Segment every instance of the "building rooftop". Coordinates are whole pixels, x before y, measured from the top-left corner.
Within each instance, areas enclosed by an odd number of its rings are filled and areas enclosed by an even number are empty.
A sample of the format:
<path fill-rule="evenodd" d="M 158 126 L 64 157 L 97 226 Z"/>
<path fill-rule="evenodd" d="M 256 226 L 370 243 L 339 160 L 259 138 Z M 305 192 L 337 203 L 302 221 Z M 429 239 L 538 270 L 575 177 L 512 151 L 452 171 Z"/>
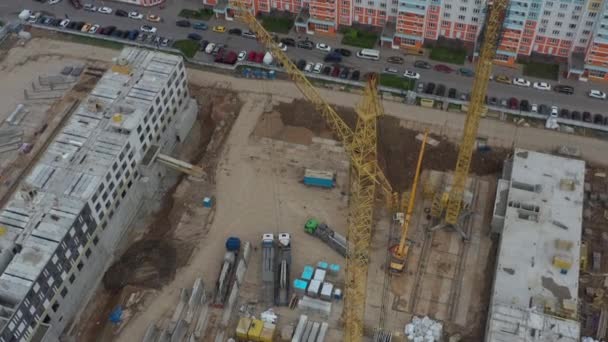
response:
<path fill-rule="evenodd" d="M 58 246 L 70 229 L 86 203 L 94 194 L 105 176 L 113 169 L 118 156 L 124 151 L 130 136 L 152 105 L 162 86 L 174 78 L 178 64 L 182 61 L 180 57 L 152 51 L 125 47 L 112 69 L 105 73 L 91 93 L 83 99 L 67 121 L 61 132 L 56 135 L 30 172 L 21 183 L 19 188 L 0 211 L 0 226 L 3 232 L 0 236 L 0 305 L 12 309 L 23 299 L 53 255 Z"/>
<path fill-rule="evenodd" d="M 514 154 L 504 222 L 498 254 L 496 274 L 491 302 L 488 341 L 520 341 L 512 336 L 528 329 L 523 335 L 537 333 L 544 336 L 543 341 L 555 341 L 556 336 L 564 336 L 563 341 L 578 341 L 579 324 L 576 320 L 580 253 L 585 165 L 582 161 L 519 149 Z"/>

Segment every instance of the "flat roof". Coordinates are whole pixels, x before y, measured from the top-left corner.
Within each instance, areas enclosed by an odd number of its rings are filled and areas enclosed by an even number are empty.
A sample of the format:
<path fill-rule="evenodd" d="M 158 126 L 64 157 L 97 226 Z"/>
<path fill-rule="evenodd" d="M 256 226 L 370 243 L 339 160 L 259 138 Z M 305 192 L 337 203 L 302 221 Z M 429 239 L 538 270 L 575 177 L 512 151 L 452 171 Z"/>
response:
<path fill-rule="evenodd" d="M 554 341 L 557 336 L 563 336 L 560 341 L 578 341 L 580 328 L 576 319 L 578 300 L 579 274 L 585 167 L 584 161 L 572 159 L 527 150 L 515 149 L 504 224 L 497 259 L 497 267 L 490 308 L 487 341 L 520 341 L 510 333 L 504 331 L 519 330 L 531 334 L 537 331 L 546 337 L 540 341 Z M 558 330 L 560 335 L 551 335 Z"/>
<path fill-rule="evenodd" d="M 4 233 L 0 237 L 0 255 L 7 264 L 0 276 L 0 305 L 13 307 L 23 299 L 71 227 L 86 203 L 90 199 L 129 139 L 130 134 L 136 134 L 135 129 L 152 105 L 155 98 L 162 88 L 176 76 L 181 57 L 154 51 L 128 47 L 123 49 L 114 66 L 103 75 L 89 95 L 84 99 L 67 120 L 61 132 L 57 134 L 7 203 L 0 211 L 0 227 L 4 227 Z M 12 252 L 17 245 L 21 251 L 11 257 Z"/>

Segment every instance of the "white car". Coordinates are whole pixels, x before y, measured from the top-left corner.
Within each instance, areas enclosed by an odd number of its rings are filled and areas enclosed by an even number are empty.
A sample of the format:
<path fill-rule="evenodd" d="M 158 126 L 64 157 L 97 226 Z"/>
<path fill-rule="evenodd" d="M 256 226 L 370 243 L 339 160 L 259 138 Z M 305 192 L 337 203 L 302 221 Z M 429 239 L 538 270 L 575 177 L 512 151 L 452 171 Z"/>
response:
<path fill-rule="evenodd" d="M 88 33 L 95 34 L 98 30 L 100 27 L 100 25 L 96 25 L 98 24 L 91 26 L 91 27 L 88 31 Z"/>
<path fill-rule="evenodd" d="M 140 31 L 147 33 L 156 33 L 157 31 L 157 29 L 155 27 L 147 25 L 143 25 L 140 27 Z"/>
<path fill-rule="evenodd" d="M 531 107 L 531 112 L 536 113 L 538 113 L 538 105 L 536 104 L 532 104 Z"/>
<path fill-rule="evenodd" d="M 544 90 L 546 91 L 551 90 L 551 86 L 548 83 L 544 82 L 534 82 L 533 85 L 534 88 L 540 90 Z"/>
<path fill-rule="evenodd" d="M 53 5 L 58 3 L 62 1 L 60 0 L 49 0 L 48 3 L 49 5 Z"/>
<path fill-rule="evenodd" d="M 214 43 L 210 43 L 206 46 L 205 51 L 205 53 L 209 54 L 213 53 L 212 52 L 215 48 L 216 44 Z"/>
<path fill-rule="evenodd" d="M 238 61 L 242 61 L 245 60 L 246 56 L 247 56 L 247 52 L 246 51 L 242 51 L 238 54 L 237 59 Z"/>
<path fill-rule="evenodd" d="M 323 51 L 327 51 L 327 52 L 331 51 L 331 47 L 329 45 L 322 43 L 317 43 L 316 46 L 316 48 Z"/>
<path fill-rule="evenodd" d="M 304 69 L 305 72 L 312 72 L 312 71 L 314 67 L 314 63 L 311 62 L 307 63 L 307 64 Z"/>
<path fill-rule="evenodd" d="M 98 8 L 92 4 L 85 4 L 83 7 L 84 10 L 87 11 L 93 12 L 97 12 Z"/>
<path fill-rule="evenodd" d="M 99 13 L 107 14 L 111 14 L 112 13 L 112 9 L 108 7 L 104 6 L 102 8 L 101 6 L 98 10 Z"/>
<path fill-rule="evenodd" d="M 526 80 L 522 78 L 514 78 L 512 82 L 512 84 L 519 86 L 528 87 L 530 86 L 530 81 Z"/>
<path fill-rule="evenodd" d="M 65 28 L 69 25 L 70 21 L 69 19 L 65 19 L 60 22 L 59 26 Z"/>
<path fill-rule="evenodd" d="M 144 18 L 144 15 L 138 12 L 134 11 L 130 12 L 129 11 L 128 17 L 132 19 L 140 20 Z"/>
<path fill-rule="evenodd" d="M 318 74 L 321 73 L 323 65 L 322 63 L 316 63 L 313 69 L 313 72 Z"/>
<path fill-rule="evenodd" d="M 408 70 L 406 70 L 403 75 L 405 77 L 410 79 L 414 79 L 416 80 L 420 79 L 420 75 L 419 73 Z"/>
<path fill-rule="evenodd" d="M 606 99 L 607 96 L 606 93 L 603 92 L 598 90 L 590 90 L 588 94 L 589 97 L 599 99 Z"/>
<path fill-rule="evenodd" d="M 285 44 L 281 43 L 279 43 L 278 46 L 281 51 L 287 51 L 287 46 Z"/>
<path fill-rule="evenodd" d="M 551 108 L 551 112 L 550 116 L 553 118 L 557 118 L 558 116 L 558 107 L 556 106 L 552 106 Z"/>

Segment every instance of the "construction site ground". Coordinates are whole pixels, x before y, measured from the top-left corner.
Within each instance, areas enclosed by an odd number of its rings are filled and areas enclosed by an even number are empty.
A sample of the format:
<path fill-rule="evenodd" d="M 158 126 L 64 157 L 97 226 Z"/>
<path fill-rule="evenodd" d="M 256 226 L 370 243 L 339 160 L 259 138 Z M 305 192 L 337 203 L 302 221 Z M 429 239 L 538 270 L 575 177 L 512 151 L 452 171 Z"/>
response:
<path fill-rule="evenodd" d="M 83 341 L 129 341 L 141 338 L 150 323 L 164 321 L 178 302 L 180 289 L 190 287 L 197 277 L 202 277 L 208 290 L 213 287 L 224 252 L 224 240 L 230 236 L 238 236 L 258 247 L 252 254 L 246 282 L 239 304 L 254 304 L 258 291 L 260 263 L 259 240 L 262 232 L 292 232 L 294 247 L 292 280 L 308 264 L 323 260 L 344 265 L 344 261 L 320 241 L 303 233 L 304 220 L 313 216 L 329 223 L 333 229 L 345 234 L 348 199 L 347 156 L 333 143 L 320 118 L 291 82 L 250 80 L 190 69 L 189 79 L 193 95 L 210 107 L 201 106 L 198 124 L 179 156 L 204 166 L 209 176 L 206 183 L 183 178 L 177 187 L 162 190 L 165 197 L 154 216 L 141 217 L 132 228 L 133 235 L 117 253 L 118 264 L 134 274 L 117 277 L 128 286 L 111 291 L 99 289 L 72 329 L 72 335 Z M 479 340 L 493 269 L 494 245 L 487 235 L 486 213 L 493 202 L 494 181 L 508 152 L 500 149 L 514 146 L 552 152 L 559 145 L 571 145 L 579 148 L 586 159 L 604 162 L 608 141 L 566 134 L 486 119 L 481 122 L 480 136 L 486 137 L 493 150 L 475 155 L 472 169 L 477 181 L 480 201 L 473 217 L 472 238 L 465 252 L 457 234 L 438 230 L 431 237 L 420 236 L 429 202 L 420 196 L 412 238 L 415 243 L 407 275 L 384 282 L 387 247 L 393 244 L 399 230 L 378 201 L 368 293 L 367 331 L 383 324 L 387 328 L 402 331 L 411 314 L 428 314 L 439 319 L 449 319 L 445 330 L 462 332 L 472 341 Z M 452 143 L 460 137 L 464 119 L 461 115 L 384 101 L 387 116 L 379 122 L 379 160 L 395 189 L 400 192 L 409 189 L 420 143 L 414 136 L 427 127 L 440 144 L 429 148 L 423 166 L 425 180 L 430 170 L 447 171 L 455 166 L 456 148 Z M 0 64 L 1 100 L 8 104 L 0 114 L 3 121 L 24 96 L 19 97 L 38 73 L 58 72 L 65 63 L 109 63 L 118 51 L 96 47 L 94 56 L 81 44 L 45 39 L 35 39 L 23 45 L 9 50 Z M 308 188 L 299 183 L 303 167 L 338 170 L 338 187 L 331 191 Z M 345 106 L 337 109 L 350 124 L 354 121 L 353 105 L 359 100 L 359 93 L 324 89 L 320 93 L 333 104 Z M 107 324 L 109 312 L 117 304 L 135 298 L 135 303 L 129 308 L 126 323 L 116 328 Z M 338 304 L 329 320 L 333 326 L 331 340 L 339 339 L 339 316 L 341 308 Z M 281 324 L 294 322 L 299 314 L 298 310 L 279 309 Z M 202 197 L 215 196 L 215 210 L 202 208 Z M 9 187 L 14 178 L 3 176 L 11 168 L 2 165 L 2 187 Z M 603 236 L 601 228 L 595 228 L 591 240 L 598 244 Z M 143 261 L 140 270 L 130 269 L 129 258 Z M 420 272 L 414 263 L 417 259 L 426 260 L 427 268 Z M 166 256 L 169 260 L 162 270 L 153 264 Z M 44 104 L 56 106 L 70 96 L 69 92 L 61 101 Z M 257 313 L 268 308 L 258 303 L 255 307 Z M 48 113 L 61 113 L 68 103 Z M 460 253 L 466 257 L 456 260 L 453 255 Z M 15 167 L 25 168 L 27 163 L 17 163 Z M 460 296 L 452 302 L 453 292 Z M 159 259 L 150 256 L 162 252 Z M 340 285 L 342 273 L 335 281 Z M 447 275 L 436 280 L 438 273 Z"/>

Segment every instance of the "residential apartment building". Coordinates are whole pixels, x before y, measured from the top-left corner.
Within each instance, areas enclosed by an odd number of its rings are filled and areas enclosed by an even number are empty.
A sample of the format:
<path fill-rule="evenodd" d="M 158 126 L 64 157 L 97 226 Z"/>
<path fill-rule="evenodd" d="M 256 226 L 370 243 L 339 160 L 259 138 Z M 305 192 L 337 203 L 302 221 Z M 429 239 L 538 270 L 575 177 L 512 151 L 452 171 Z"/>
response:
<path fill-rule="evenodd" d="M 197 104 L 189 95 L 186 72 L 182 58 L 174 55 L 125 47 L 113 68 L 105 73 L 91 93 L 75 108 L 62 130 L 51 142 L 0 212 L 0 341 L 58 341 L 63 331 L 86 302 L 114 256 L 114 252 L 137 212 L 147 212 L 146 199 L 158 198 L 158 192 L 167 186 L 166 169 L 154 161 L 153 152 L 170 153 L 188 134 L 196 117 Z"/>
<path fill-rule="evenodd" d="M 296 15 L 295 27 L 298 32 L 313 34 L 335 34 L 340 26 L 367 25 L 381 31 L 380 41 L 382 46 L 406 50 L 420 50 L 424 43 L 436 41 L 442 37 L 462 41 L 469 49 L 473 49 L 484 26 L 488 4 L 488 0 L 245 0 L 255 13 L 268 13 L 273 10 L 289 11 Z M 549 55 L 568 62 L 570 76 L 586 78 L 608 79 L 608 6 L 604 0 L 514 0 L 509 2 L 496 55 L 496 63 L 513 66 L 518 57 L 526 57 L 534 54 Z M 202 0 L 205 5 L 214 6 L 217 14 L 231 17 L 228 0 Z M 217 5 L 216 1 L 224 2 Z"/>

